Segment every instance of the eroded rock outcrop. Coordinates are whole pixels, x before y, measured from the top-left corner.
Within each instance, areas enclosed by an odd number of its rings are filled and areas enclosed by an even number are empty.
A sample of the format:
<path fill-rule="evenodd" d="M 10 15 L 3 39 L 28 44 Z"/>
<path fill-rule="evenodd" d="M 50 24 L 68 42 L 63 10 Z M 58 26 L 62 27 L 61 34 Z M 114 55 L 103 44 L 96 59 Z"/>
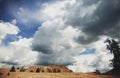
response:
<path fill-rule="evenodd" d="M 25 72 L 30 72 L 43 73 L 56 73 L 69 72 L 73 72 L 67 68 L 68 67 L 57 65 L 51 65 L 49 66 L 32 66 L 28 68 L 27 68 Z"/>

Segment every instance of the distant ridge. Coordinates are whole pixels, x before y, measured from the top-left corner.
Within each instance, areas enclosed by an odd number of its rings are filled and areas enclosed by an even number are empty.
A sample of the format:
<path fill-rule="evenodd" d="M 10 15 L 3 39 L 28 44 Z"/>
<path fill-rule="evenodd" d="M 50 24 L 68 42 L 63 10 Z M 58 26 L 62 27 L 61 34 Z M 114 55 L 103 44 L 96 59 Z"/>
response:
<path fill-rule="evenodd" d="M 59 65 L 51 65 L 49 66 L 32 66 L 26 69 L 25 72 L 31 72 L 44 73 L 57 73 L 68 72 L 72 72 L 72 70 L 69 70 L 67 67 Z"/>

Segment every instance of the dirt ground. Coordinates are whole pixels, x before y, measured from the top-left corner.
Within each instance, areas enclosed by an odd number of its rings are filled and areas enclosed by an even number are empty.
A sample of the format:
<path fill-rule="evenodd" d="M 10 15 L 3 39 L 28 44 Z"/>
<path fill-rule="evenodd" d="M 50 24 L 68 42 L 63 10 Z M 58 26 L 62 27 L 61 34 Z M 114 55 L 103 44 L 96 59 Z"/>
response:
<path fill-rule="evenodd" d="M 28 72 L 30 73 L 26 72 L 10 72 L 9 74 L 7 73 L 0 74 L 0 78 L 120 78 L 120 76 L 104 75 L 100 75 L 92 74 L 78 73 L 32 73 Z"/>
<path fill-rule="evenodd" d="M 12 72 L 8 71 L 11 70 L 7 68 L 5 69 L 6 68 L 1 68 L 0 71 L 0 78 L 120 78 L 120 77 L 119 73 L 118 75 L 112 75 L 117 72 L 115 70 L 111 70 L 111 71 L 107 73 L 110 75 L 105 75 L 97 74 L 93 72 L 89 73 L 82 73 L 68 72 L 54 73 L 50 73 L 46 72 L 42 73 L 38 72 L 40 73 L 34 72 Z"/>

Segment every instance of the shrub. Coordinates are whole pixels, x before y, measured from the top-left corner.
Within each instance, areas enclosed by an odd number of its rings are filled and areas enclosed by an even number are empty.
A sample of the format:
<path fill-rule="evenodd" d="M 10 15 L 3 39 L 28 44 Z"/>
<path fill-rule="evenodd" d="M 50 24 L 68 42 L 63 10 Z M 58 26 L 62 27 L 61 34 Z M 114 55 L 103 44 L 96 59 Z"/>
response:
<path fill-rule="evenodd" d="M 13 65 L 10 70 L 10 72 L 15 72 L 15 67 Z"/>

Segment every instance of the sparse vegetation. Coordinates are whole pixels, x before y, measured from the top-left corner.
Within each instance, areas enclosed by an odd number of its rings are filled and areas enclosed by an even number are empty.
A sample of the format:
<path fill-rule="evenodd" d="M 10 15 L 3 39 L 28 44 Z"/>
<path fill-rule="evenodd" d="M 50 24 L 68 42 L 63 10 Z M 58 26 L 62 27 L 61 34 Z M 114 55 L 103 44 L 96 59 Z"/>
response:
<path fill-rule="evenodd" d="M 30 70 L 30 72 L 33 72 L 33 70 Z"/>
<path fill-rule="evenodd" d="M 8 71 L 7 75 L 9 76 L 10 74 Z"/>
<path fill-rule="evenodd" d="M 16 71 L 14 66 L 12 66 L 10 70 L 10 72 L 15 72 Z"/>
<path fill-rule="evenodd" d="M 20 72 L 25 72 L 25 71 L 24 67 L 19 68 L 20 70 Z"/>
<path fill-rule="evenodd" d="M 19 68 L 20 67 L 17 67 L 17 71 Z"/>
<path fill-rule="evenodd" d="M 1 76 L 3 73 L 0 73 Z"/>
<path fill-rule="evenodd" d="M 39 73 L 40 72 L 40 68 L 37 68 L 36 72 Z"/>
<path fill-rule="evenodd" d="M 49 73 L 52 72 L 48 67 L 47 70 Z"/>
<path fill-rule="evenodd" d="M 1 75 L 0 74 L 0 78 L 120 78 L 119 76 L 105 75 L 98 74 L 88 73 L 79 73 L 69 72 L 65 72 L 61 71 L 62 69 L 61 67 L 58 71 L 58 67 L 53 66 L 53 68 L 52 70 L 52 68 L 48 67 L 47 69 L 45 66 L 45 69 L 42 65 L 42 67 L 36 67 L 38 66 L 34 67 L 30 68 L 31 69 L 27 72 L 18 73 L 21 71 L 17 71 L 13 73 L 9 72 L 9 69 L 5 70 L 7 69 L 2 69 L 2 71 L 0 71 L 0 73 L 4 73 Z M 36 71 L 33 69 L 31 68 L 35 68 L 36 70 Z M 55 72 L 53 72 L 53 70 L 54 69 Z M 12 69 L 15 67 L 10 68 Z M 35 73 L 38 72 L 40 73 Z M 34 73 L 31 73 L 32 72 Z M 42 73 L 43 72 L 45 73 Z M 59 72 L 61 73 L 58 73 Z"/>
<path fill-rule="evenodd" d="M 53 71 L 55 73 L 60 73 L 60 69 L 56 68 L 54 68 Z"/>
<path fill-rule="evenodd" d="M 44 70 L 42 70 L 42 73 L 44 73 Z"/>

